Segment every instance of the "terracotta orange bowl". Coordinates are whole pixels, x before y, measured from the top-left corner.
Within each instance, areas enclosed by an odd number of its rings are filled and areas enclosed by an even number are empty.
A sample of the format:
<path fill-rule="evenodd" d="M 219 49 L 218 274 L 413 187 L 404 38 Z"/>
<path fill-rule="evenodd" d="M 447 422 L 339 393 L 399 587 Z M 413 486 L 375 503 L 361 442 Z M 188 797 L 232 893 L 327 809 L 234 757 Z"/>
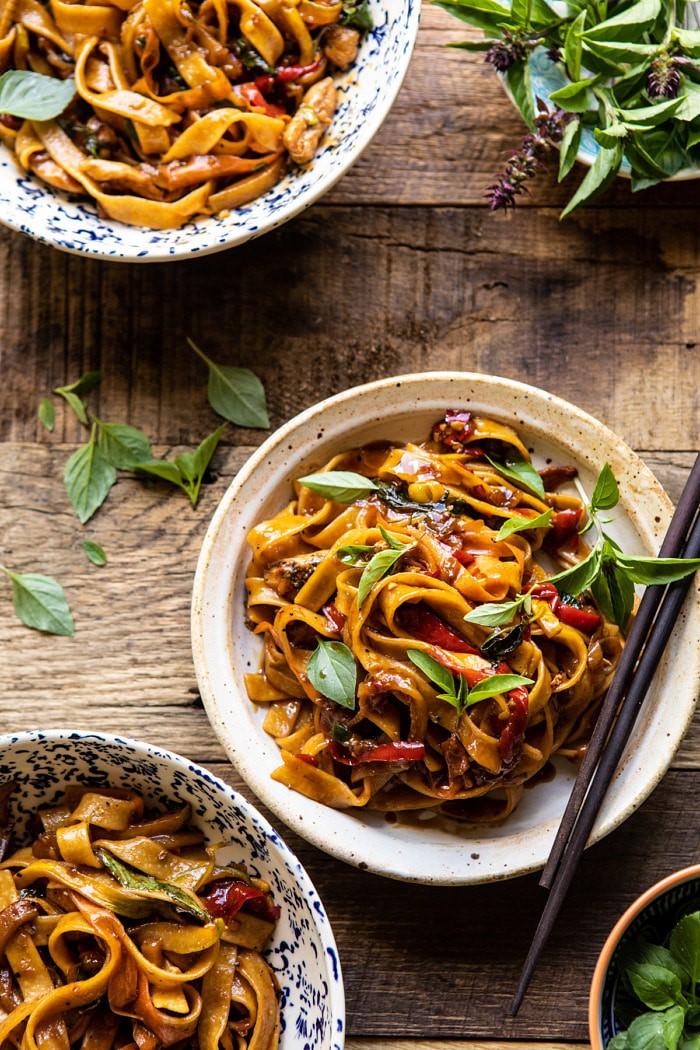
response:
<path fill-rule="evenodd" d="M 673 873 L 648 889 L 626 910 L 609 935 L 598 959 L 592 981 L 589 1000 L 589 1034 L 592 1050 L 604 1050 L 611 1039 L 629 1025 L 624 1013 L 636 1002 L 624 986 L 620 969 L 618 964 L 625 946 L 639 936 L 654 944 L 665 944 L 675 924 L 685 915 L 700 909 L 700 863 Z"/>

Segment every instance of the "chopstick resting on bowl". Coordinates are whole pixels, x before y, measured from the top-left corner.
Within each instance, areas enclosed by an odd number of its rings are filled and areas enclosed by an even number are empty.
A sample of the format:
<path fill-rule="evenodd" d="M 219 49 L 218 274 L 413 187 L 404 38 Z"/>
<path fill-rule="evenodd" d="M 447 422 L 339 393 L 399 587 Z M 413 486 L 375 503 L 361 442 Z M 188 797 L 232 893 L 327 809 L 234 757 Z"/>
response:
<path fill-rule="evenodd" d="M 615 674 L 600 713 L 587 751 L 576 780 L 540 883 L 550 891 L 523 968 L 519 984 L 510 1009 L 511 1017 L 517 1013 L 567 892 L 656 670 L 661 659 L 694 578 L 690 575 L 668 585 L 651 585 L 646 588 Z M 700 456 L 698 455 L 680 499 L 659 553 L 659 558 L 680 557 L 694 559 L 700 557 Z"/>

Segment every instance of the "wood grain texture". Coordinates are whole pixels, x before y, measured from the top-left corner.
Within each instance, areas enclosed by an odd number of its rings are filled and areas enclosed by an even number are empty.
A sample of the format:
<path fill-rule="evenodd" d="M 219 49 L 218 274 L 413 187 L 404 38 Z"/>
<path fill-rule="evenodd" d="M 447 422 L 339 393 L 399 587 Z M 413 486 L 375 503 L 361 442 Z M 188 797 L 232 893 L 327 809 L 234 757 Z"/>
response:
<path fill-rule="evenodd" d="M 189 333 L 216 359 L 255 368 L 266 384 L 274 427 L 324 396 L 368 380 L 411 371 L 455 368 L 502 375 L 539 385 L 573 401 L 602 419 L 634 446 L 651 450 L 692 449 L 700 444 L 697 262 L 700 252 L 700 229 L 682 209 L 585 212 L 575 225 L 560 225 L 554 213 L 528 209 L 507 225 L 478 209 L 372 208 L 364 210 L 323 207 L 261 240 L 225 254 L 182 264 L 128 267 L 69 257 L 14 235 L 0 235 L 0 287 L 7 289 L 5 338 L 0 346 L 0 441 L 79 442 L 81 427 L 71 414 L 60 413 L 55 434 L 42 433 L 35 416 L 40 397 L 89 368 L 103 368 L 105 378 L 94 404 L 103 418 L 142 426 L 154 441 L 168 444 L 197 442 L 217 424 L 205 401 L 205 366 L 185 345 Z M 261 441 L 261 433 L 234 431 L 228 439 L 243 444 Z"/>

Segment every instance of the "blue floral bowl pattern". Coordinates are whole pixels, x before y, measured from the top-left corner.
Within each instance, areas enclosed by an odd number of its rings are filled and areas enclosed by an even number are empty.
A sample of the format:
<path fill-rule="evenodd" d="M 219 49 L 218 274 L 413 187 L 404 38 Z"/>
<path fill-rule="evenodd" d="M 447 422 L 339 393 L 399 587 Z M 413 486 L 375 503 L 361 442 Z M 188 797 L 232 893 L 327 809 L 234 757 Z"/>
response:
<path fill-rule="evenodd" d="M 216 216 L 192 221 L 175 230 L 155 231 L 99 218 L 93 206 L 48 187 L 19 168 L 9 150 L 0 146 L 0 223 L 65 251 L 127 261 L 160 261 L 214 253 L 245 242 L 285 223 L 326 193 L 357 160 L 387 116 L 406 73 L 418 29 L 420 0 L 369 0 L 375 26 L 363 42 L 355 66 L 337 79 L 340 101 L 334 121 L 325 136 L 323 147 L 308 167 L 291 171 L 270 192 L 225 217 Z"/>
<path fill-rule="evenodd" d="M 641 938 L 652 944 L 665 944 L 673 928 L 684 915 L 700 910 L 700 867 L 696 866 L 673 874 L 647 891 L 624 914 L 611 933 L 602 952 L 593 978 L 589 1008 L 589 1031 L 593 1050 L 602 1050 L 615 1035 L 627 1028 L 631 1020 L 639 1010 L 639 1004 L 628 992 L 623 982 L 619 962 L 626 947 L 632 941 Z"/>
<path fill-rule="evenodd" d="M 250 804 L 211 773 L 177 755 L 137 741 L 100 734 L 52 730 L 0 736 L 0 782 L 12 779 L 19 785 L 11 803 L 20 841 L 26 830 L 27 820 L 38 807 L 55 804 L 67 783 L 127 787 L 144 794 L 151 803 L 190 802 L 194 821 L 212 842 L 226 840 L 232 846 L 221 854 L 225 860 L 244 860 L 254 874 L 268 881 L 282 914 L 266 957 L 281 987 L 282 1032 L 279 1050 L 342 1050 L 344 1043 L 344 995 L 341 971 L 334 938 L 321 901 L 303 867 L 276 832 Z"/>

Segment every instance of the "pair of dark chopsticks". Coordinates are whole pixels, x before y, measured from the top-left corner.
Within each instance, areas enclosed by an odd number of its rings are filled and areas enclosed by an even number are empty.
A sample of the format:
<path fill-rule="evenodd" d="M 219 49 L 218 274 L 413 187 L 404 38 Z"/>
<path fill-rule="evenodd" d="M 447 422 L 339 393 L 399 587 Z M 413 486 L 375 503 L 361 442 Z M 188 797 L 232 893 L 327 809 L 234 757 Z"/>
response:
<path fill-rule="evenodd" d="M 522 1002 L 540 956 L 553 927 L 606 794 L 635 723 L 645 697 L 694 578 L 690 575 L 669 585 L 650 585 L 645 590 L 614 676 L 599 715 L 547 862 L 540 880 L 541 885 L 550 891 L 523 968 L 519 984 L 510 1009 L 511 1016 L 515 1016 Z M 659 558 L 683 557 L 690 559 L 700 557 L 700 455 L 698 455 L 680 499 L 659 553 Z"/>

